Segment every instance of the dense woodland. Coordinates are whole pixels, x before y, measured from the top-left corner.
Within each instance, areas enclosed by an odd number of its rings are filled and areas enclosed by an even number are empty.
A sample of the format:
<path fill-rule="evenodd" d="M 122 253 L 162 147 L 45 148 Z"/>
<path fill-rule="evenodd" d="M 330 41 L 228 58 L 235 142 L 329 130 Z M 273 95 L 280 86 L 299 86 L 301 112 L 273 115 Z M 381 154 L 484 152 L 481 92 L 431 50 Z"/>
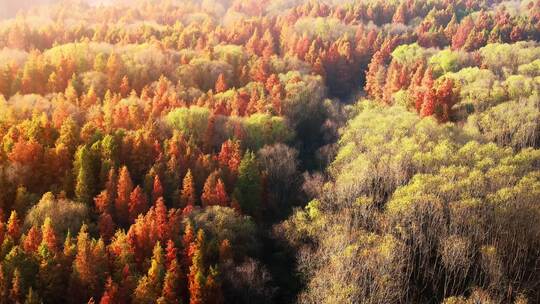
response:
<path fill-rule="evenodd" d="M 97 5 L 80 0 L 22 9 L 16 17 L 0 20 L 0 303 L 158 303 L 162 304 L 277 303 L 447 303 L 540 303 L 540 1 L 454 0 L 136 0 Z"/>

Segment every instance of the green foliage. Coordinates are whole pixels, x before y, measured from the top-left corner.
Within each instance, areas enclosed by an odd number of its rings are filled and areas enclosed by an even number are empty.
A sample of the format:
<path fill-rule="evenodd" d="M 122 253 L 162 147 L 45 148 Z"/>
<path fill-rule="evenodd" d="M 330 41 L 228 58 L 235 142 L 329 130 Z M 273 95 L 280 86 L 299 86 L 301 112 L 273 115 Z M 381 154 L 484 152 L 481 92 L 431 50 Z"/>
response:
<path fill-rule="evenodd" d="M 472 61 L 469 54 L 464 52 L 452 51 L 447 49 L 438 52 L 433 55 L 429 60 L 429 64 L 433 69 L 433 71 L 436 76 L 440 76 L 452 72 L 457 72 L 468 65 Z"/>
<path fill-rule="evenodd" d="M 257 150 L 267 144 L 272 144 L 278 142 L 286 142 L 293 138 L 293 134 L 285 121 L 282 117 L 274 116 L 267 114 L 257 113 L 247 117 L 218 117 L 214 131 L 217 138 L 234 138 L 237 134 L 240 125 L 243 138 L 243 142 L 246 148 Z M 191 107 L 189 108 L 180 108 L 173 111 L 168 114 L 167 119 L 170 125 L 181 132 L 186 138 L 192 138 L 198 142 L 202 142 L 208 132 L 207 128 L 209 123 L 210 113 L 208 109 L 197 107 Z"/>
<path fill-rule="evenodd" d="M 498 137 L 499 130 L 483 125 L 468 135 L 452 124 L 441 125 L 430 119 L 422 119 L 398 106 L 388 107 L 365 101 L 357 105 L 357 114 L 343 130 L 337 155 L 330 169 L 331 181 L 325 185 L 321 195 L 303 210 L 298 210 L 277 229 L 297 250 L 311 250 L 310 259 L 300 260 L 300 267 L 308 277 L 308 287 L 300 297 L 301 302 L 331 302 L 333 298 L 346 302 L 356 302 L 362 299 L 378 302 L 392 302 L 404 297 L 413 282 L 413 286 L 443 286 L 449 282 L 447 294 L 462 294 L 463 290 L 472 286 L 488 287 L 483 278 L 487 277 L 492 282 L 507 281 L 513 277 L 523 278 L 534 271 L 526 265 L 537 256 L 539 229 L 533 224 L 540 220 L 535 201 L 539 194 L 540 184 L 538 169 L 540 162 L 540 151 L 525 147 L 532 144 L 521 134 L 536 133 L 536 98 L 531 98 L 528 103 L 507 102 L 481 113 L 498 126 L 504 131 L 513 127 L 508 116 L 497 118 L 496 113 L 521 112 L 512 133 L 503 133 Z M 500 143 L 507 145 L 518 143 L 519 152 L 491 143 L 485 144 L 470 139 L 487 137 L 496 141 L 503 138 L 508 141 Z M 513 242 L 519 243 L 525 251 L 511 250 Z M 415 262 L 419 257 L 425 265 L 420 267 Z M 431 272 L 427 269 L 445 269 L 445 272 Z M 481 256 L 482 263 L 475 263 L 475 256 Z M 477 273 L 464 280 L 464 273 Z M 500 288 L 495 283 L 490 288 Z M 308 244 L 317 244 L 314 249 Z"/>
<path fill-rule="evenodd" d="M 540 59 L 540 48 L 536 42 L 531 41 L 527 42 L 523 41 L 524 42 L 518 42 L 514 44 L 501 44 L 497 43 L 493 44 L 489 44 L 479 50 L 483 61 L 487 68 L 497 73 L 510 75 L 516 72 L 520 65 L 530 63 L 537 59 Z"/>
<path fill-rule="evenodd" d="M 393 60 L 402 65 L 411 66 L 418 62 L 424 62 L 433 54 L 433 50 L 423 48 L 416 43 L 411 44 L 406 44 L 400 45 L 391 53 Z"/>
<path fill-rule="evenodd" d="M 96 161 L 94 152 L 88 146 L 84 145 L 79 148 L 75 156 L 74 167 L 74 174 L 76 178 L 75 194 L 78 201 L 90 205 L 95 194 L 96 188 Z"/>
<path fill-rule="evenodd" d="M 235 256 L 241 256 L 245 255 L 252 256 L 256 255 L 260 250 L 261 244 L 257 237 L 257 227 L 250 217 L 236 213 L 233 209 L 217 206 L 213 206 L 192 212 L 186 220 L 194 224 L 194 230 L 203 229 L 207 237 L 215 247 L 211 248 L 217 255 L 218 246 L 224 240 L 228 240 L 233 248 Z"/>
<path fill-rule="evenodd" d="M 540 112 L 538 96 L 536 95 L 526 98 L 505 102 L 480 113 L 469 116 L 466 127 L 465 125 L 466 130 L 478 138 L 483 137 L 490 141 L 495 142 L 504 146 L 510 146 L 518 149 L 526 147 L 538 147 L 539 143 Z M 511 111 L 513 115 L 508 115 Z"/>
<path fill-rule="evenodd" d="M 326 41 L 332 41 L 344 36 L 350 35 L 350 36 L 354 35 L 354 30 L 352 27 L 345 24 L 338 19 L 332 18 L 309 18 L 305 17 L 298 20 L 294 26 L 295 30 L 301 34 L 306 34 L 310 37 L 319 37 Z"/>
<path fill-rule="evenodd" d="M 260 208 L 262 199 L 262 181 L 255 154 L 248 150 L 243 157 L 238 170 L 238 180 L 233 195 L 240 205 L 243 212 L 252 215 Z"/>
<path fill-rule="evenodd" d="M 525 262 L 534 258 L 537 254 L 539 230 L 534 224 L 540 220 L 535 197 L 540 194 L 540 176 L 537 169 L 540 159 L 540 150 L 525 149 L 515 155 L 511 149 L 497 147 L 494 143 L 483 145 L 476 142 L 470 142 L 460 148 L 451 150 L 444 164 L 432 173 L 415 175 L 410 183 L 397 189 L 387 206 L 386 211 L 395 232 L 403 241 L 420 239 L 424 242 L 414 242 L 412 249 L 415 253 L 442 259 L 445 268 L 461 273 L 469 271 L 478 271 L 492 280 L 503 280 L 532 271 Z M 501 268 L 495 273 L 489 264 L 475 265 L 473 257 L 487 253 L 481 251 L 482 246 L 491 246 L 496 253 L 495 261 Z M 457 278 L 432 276 L 426 273 L 425 277 L 433 284 L 439 280 L 461 280 Z M 482 276 L 472 276 L 473 284 L 482 284 Z M 519 251 L 510 249 L 515 241 L 525 250 Z M 430 252 L 436 244 L 440 244 L 437 253 Z"/>
<path fill-rule="evenodd" d="M 257 150 L 261 148 L 265 145 L 280 142 L 288 142 L 292 137 L 291 132 L 283 118 L 266 114 L 253 114 L 242 121 L 246 134 L 245 145 L 250 149 Z"/>
<path fill-rule="evenodd" d="M 535 77 L 540 76 L 540 59 L 537 59 L 529 63 L 523 64 L 518 67 L 518 73 L 524 75 L 532 77 Z"/>
<path fill-rule="evenodd" d="M 191 137 L 195 139 L 200 140 L 203 138 L 205 133 L 208 126 L 208 121 L 210 114 L 209 110 L 205 108 L 199 107 L 193 107 L 187 108 L 179 108 L 172 111 L 167 115 L 167 120 L 170 125 L 181 132 L 185 137 L 189 138 Z"/>
<path fill-rule="evenodd" d="M 449 125 L 440 125 L 432 119 L 420 119 L 417 115 L 397 106 L 387 108 L 367 102 L 363 104 L 364 110 L 349 122 L 343 133 L 339 142 L 340 148 L 330 170 L 336 179 L 337 193 L 344 196 L 344 200 L 349 201 L 361 193 L 368 194 L 376 200 L 382 200 L 392 193 L 397 186 L 406 182 L 413 172 L 429 167 L 422 158 L 424 154 L 430 152 L 436 145 L 453 137 L 457 130 Z"/>
<path fill-rule="evenodd" d="M 534 92 L 538 92 L 540 85 L 539 79 L 535 78 L 531 78 L 521 75 L 512 75 L 505 80 L 503 84 L 505 85 L 508 94 L 511 99 L 518 99 L 518 98 L 531 96 Z"/>

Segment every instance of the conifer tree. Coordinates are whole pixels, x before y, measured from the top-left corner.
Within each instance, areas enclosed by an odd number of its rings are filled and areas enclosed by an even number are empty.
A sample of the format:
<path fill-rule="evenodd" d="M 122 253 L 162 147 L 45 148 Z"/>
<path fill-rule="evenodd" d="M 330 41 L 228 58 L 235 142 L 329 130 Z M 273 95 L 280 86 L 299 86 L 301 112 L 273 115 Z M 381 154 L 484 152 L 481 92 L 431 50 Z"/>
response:
<path fill-rule="evenodd" d="M 38 294 L 34 291 L 32 287 L 31 286 L 28 290 L 28 291 L 25 298 L 24 304 L 39 304 L 43 303 Z"/>
<path fill-rule="evenodd" d="M 154 247 L 151 261 L 151 265 L 148 271 L 148 277 L 151 284 L 157 291 L 161 291 L 161 287 L 163 282 L 163 280 L 165 273 L 165 261 L 162 247 L 158 241 Z"/>
<path fill-rule="evenodd" d="M 195 196 L 196 198 L 195 190 L 195 186 L 192 173 L 191 174 L 191 169 L 188 169 L 188 170 L 183 180 L 183 184 L 182 188 L 181 197 L 182 205 L 185 206 L 191 206 L 195 205 Z"/>
<path fill-rule="evenodd" d="M 88 146 L 84 145 L 79 148 L 76 154 L 75 159 L 75 163 L 74 167 L 76 171 L 75 172 L 76 179 L 75 194 L 78 201 L 85 203 L 89 205 L 94 197 L 94 193 L 96 188 L 96 182 L 94 170 L 94 158 L 92 152 Z"/>
<path fill-rule="evenodd" d="M 129 219 L 132 224 L 138 216 L 145 213 L 148 209 L 148 204 L 147 197 L 140 186 L 138 186 L 130 193 L 129 210 Z"/>
<path fill-rule="evenodd" d="M 239 167 L 237 184 L 234 193 L 234 197 L 238 202 L 243 212 L 252 215 L 257 211 L 261 201 L 262 195 L 262 190 L 261 177 L 257 163 L 256 157 L 254 153 L 248 150 L 244 155 Z"/>
<path fill-rule="evenodd" d="M 41 234 L 39 230 L 34 226 L 32 226 L 28 232 L 24 237 L 23 248 L 27 253 L 32 254 L 36 252 L 41 242 Z"/>
<path fill-rule="evenodd" d="M 106 283 L 105 290 L 101 298 L 99 303 L 102 304 L 114 304 L 119 302 L 118 295 L 118 285 L 114 282 L 110 276 L 109 276 Z"/>
<path fill-rule="evenodd" d="M 156 174 L 154 178 L 152 192 L 152 203 L 154 203 L 156 202 L 158 198 L 163 197 L 164 192 L 163 187 L 160 180 L 159 175 Z"/>
<path fill-rule="evenodd" d="M 133 190 L 133 185 L 128 168 L 125 166 L 121 168 L 118 179 L 117 192 L 115 203 L 115 209 L 116 213 L 117 223 L 123 226 L 127 224 L 129 219 L 129 210 L 130 196 Z"/>
<path fill-rule="evenodd" d="M 49 251 L 55 253 L 58 249 L 56 234 L 52 225 L 52 221 L 51 221 L 50 217 L 47 217 L 44 222 L 41 229 L 42 235 L 42 244 L 46 245 Z"/>
<path fill-rule="evenodd" d="M 9 292 L 9 296 L 13 303 L 21 303 L 24 295 L 23 292 L 23 284 L 20 271 L 16 268 L 13 273 L 12 283 L 11 284 L 11 288 Z"/>
<path fill-rule="evenodd" d="M 13 239 L 11 240 L 17 241 L 19 238 L 21 234 L 21 226 L 20 221 L 18 217 L 17 212 L 13 210 L 11 213 L 7 223 L 7 231 L 8 235 Z"/>
<path fill-rule="evenodd" d="M 134 303 L 156 303 L 162 291 L 163 280 L 165 275 L 164 257 L 163 255 L 162 248 L 159 242 L 157 242 L 153 249 L 153 253 L 151 261 L 151 265 L 149 269 L 147 274 L 140 279 L 134 292 Z"/>
<path fill-rule="evenodd" d="M 195 243 L 192 243 L 190 251 L 192 252 L 192 258 L 191 265 L 189 268 L 188 282 L 189 296 L 189 304 L 200 304 L 205 303 L 204 291 L 204 287 L 206 283 L 206 279 L 204 275 L 204 263 L 203 250 L 205 243 L 205 238 L 203 230 L 199 230 L 197 236 Z"/>
<path fill-rule="evenodd" d="M 177 259 L 173 259 L 170 263 L 167 269 L 164 280 L 162 294 L 160 303 L 172 304 L 176 304 L 180 303 L 179 290 L 180 292 L 181 276 Z"/>
<path fill-rule="evenodd" d="M 227 91 L 228 87 L 225 77 L 223 73 L 221 73 L 218 77 L 218 78 L 215 85 L 215 89 L 216 93 L 221 93 Z"/>

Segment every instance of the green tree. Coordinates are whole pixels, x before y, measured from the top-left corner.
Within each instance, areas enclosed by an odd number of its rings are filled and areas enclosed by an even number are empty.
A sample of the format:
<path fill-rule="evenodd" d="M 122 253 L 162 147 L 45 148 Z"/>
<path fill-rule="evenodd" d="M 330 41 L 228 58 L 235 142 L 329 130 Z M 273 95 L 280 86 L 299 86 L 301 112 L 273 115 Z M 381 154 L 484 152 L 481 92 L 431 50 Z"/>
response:
<path fill-rule="evenodd" d="M 148 271 L 147 275 L 143 276 L 139 281 L 137 286 L 134 292 L 134 303 L 155 303 L 161 294 L 162 290 L 163 280 L 165 276 L 165 266 L 164 259 L 163 250 L 159 242 L 157 242 L 153 249 L 153 253 L 151 261 L 151 265 Z"/>
<path fill-rule="evenodd" d="M 95 158 L 91 150 L 88 146 L 84 145 L 79 148 L 76 153 L 74 167 L 76 179 L 75 192 L 76 198 L 77 200 L 86 204 L 91 205 L 93 199 L 96 193 Z"/>
<path fill-rule="evenodd" d="M 248 150 L 244 155 L 239 167 L 237 184 L 233 194 L 235 199 L 238 201 L 243 212 L 253 215 L 257 212 L 261 202 L 262 196 L 262 192 L 261 175 L 258 166 L 257 159 L 254 153 Z"/>

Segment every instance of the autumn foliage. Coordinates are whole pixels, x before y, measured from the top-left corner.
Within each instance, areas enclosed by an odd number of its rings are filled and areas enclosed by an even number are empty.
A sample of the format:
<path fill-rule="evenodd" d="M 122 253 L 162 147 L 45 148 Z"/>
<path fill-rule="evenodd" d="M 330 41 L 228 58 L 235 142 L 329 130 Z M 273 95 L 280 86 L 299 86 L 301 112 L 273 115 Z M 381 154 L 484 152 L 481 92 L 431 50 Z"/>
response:
<path fill-rule="evenodd" d="M 539 126 L 540 1 L 459 0 L 339 1 L 226 0 L 122 1 L 98 5 L 91 1 L 57 1 L 29 9 L 29 1 L 9 1 L 0 9 L 0 50 L 0 303 L 191 303 L 443 303 L 539 301 L 537 210 Z"/>

